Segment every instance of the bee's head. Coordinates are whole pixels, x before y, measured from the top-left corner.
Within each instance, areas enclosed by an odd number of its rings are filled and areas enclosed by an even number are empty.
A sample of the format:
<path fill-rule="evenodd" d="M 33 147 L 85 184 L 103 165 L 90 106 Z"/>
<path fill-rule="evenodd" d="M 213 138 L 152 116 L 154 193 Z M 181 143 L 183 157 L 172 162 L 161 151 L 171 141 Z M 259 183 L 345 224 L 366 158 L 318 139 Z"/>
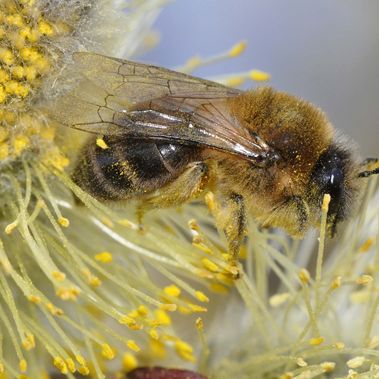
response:
<path fill-rule="evenodd" d="M 356 164 L 352 156 L 351 152 L 334 143 L 332 143 L 321 155 L 313 169 L 310 179 L 310 192 L 311 202 L 320 209 L 322 204 L 324 195 L 328 193 L 331 197 L 327 219 L 327 228 L 329 236 L 333 237 L 336 231 L 336 227 L 341 221 L 345 220 L 349 213 L 353 200 L 356 196 L 358 187 L 358 177 L 356 173 Z"/>

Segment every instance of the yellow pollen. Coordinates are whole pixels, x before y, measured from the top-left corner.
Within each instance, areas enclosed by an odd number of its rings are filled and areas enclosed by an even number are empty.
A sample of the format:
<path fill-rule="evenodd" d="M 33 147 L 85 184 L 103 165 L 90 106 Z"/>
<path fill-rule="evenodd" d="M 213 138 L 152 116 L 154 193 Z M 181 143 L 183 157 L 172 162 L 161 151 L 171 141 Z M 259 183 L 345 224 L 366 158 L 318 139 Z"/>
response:
<path fill-rule="evenodd" d="M 176 285 L 171 285 L 169 286 L 168 286 L 163 289 L 164 293 L 170 296 L 177 297 L 179 297 L 181 293 L 180 287 L 179 289 Z"/>
<path fill-rule="evenodd" d="M 217 265 L 213 262 L 207 258 L 203 258 L 201 261 L 202 265 L 208 270 L 212 272 L 217 272 L 221 271 L 218 265 Z"/>
<path fill-rule="evenodd" d="M 126 372 L 130 371 L 134 369 L 138 366 L 138 363 L 136 358 L 133 354 L 127 353 L 125 353 L 122 358 L 122 364 L 123 368 Z"/>
<path fill-rule="evenodd" d="M 33 303 L 36 304 L 40 304 L 42 300 L 39 296 L 35 295 L 30 295 L 29 297 L 28 295 L 28 300 Z"/>
<path fill-rule="evenodd" d="M 27 367 L 28 367 L 27 363 L 25 359 L 21 359 L 19 362 L 19 368 L 22 373 L 26 372 L 27 371 Z"/>
<path fill-rule="evenodd" d="M 140 305 L 137 310 L 138 314 L 143 317 L 147 315 L 149 311 L 147 307 L 143 305 Z"/>
<path fill-rule="evenodd" d="M 53 271 L 51 274 L 54 279 L 60 282 L 65 280 L 66 276 L 63 272 L 57 271 Z"/>
<path fill-rule="evenodd" d="M 30 350 L 34 348 L 35 346 L 35 339 L 34 335 L 30 333 L 26 333 L 26 338 L 22 341 L 22 345 L 25 350 Z"/>
<path fill-rule="evenodd" d="M 202 292 L 200 291 L 196 291 L 195 294 L 197 299 L 202 302 L 209 302 L 209 298 Z"/>
<path fill-rule="evenodd" d="M 196 326 L 199 331 L 203 331 L 204 329 L 204 325 L 203 321 L 201 317 L 197 318 L 195 322 Z"/>
<path fill-rule="evenodd" d="M 84 376 L 88 376 L 90 372 L 88 367 L 86 366 L 82 366 L 78 368 L 78 372 L 82 375 Z"/>
<path fill-rule="evenodd" d="M 336 289 L 340 287 L 342 282 L 342 278 L 341 276 L 337 276 L 333 281 L 331 285 L 331 286 L 332 289 Z"/>
<path fill-rule="evenodd" d="M 85 365 L 87 364 L 85 358 L 83 356 L 79 355 L 75 355 L 75 358 L 78 363 L 83 366 L 87 366 Z"/>
<path fill-rule="evenodd" d="M 159 338 L 159 335 L 156 329 L 152 329 L 149 331 L 149 335 L 152 336 L 150 337 L 156 340 L 160 339 Z"/>
<path fill-rule="evenodd" d="M 300 367 L 304 367 L 308 366 L 308 363 L 301 357 L 300 357 L 296 359 L 296 364 Z"/>
<path fill-rule="evenodd" d="M 251 70 L 249 74 L 249 76 L 252 80 L 257 81 L 266 81 L 270 80 L 271 77 L 270 74 L 267 73 L 259 70 Z"/>
<path fill-rule="evenodd" d="M 335 362 L 325 362 L 321 363 L 321 366 L 324 371 L 324 372 L 328 373 L 332 372 L 335 368 L 336 364 Z"/>
<path fill-rule="evenodd" d="M 110 345 L 106 343 L 102 345 L 102 350 L 101 352 L 102 356 L 108 360 L 111 360 L 115 358 L 115 353 L 113 349 L 109 346 Z"/>
<path fill-rule="evenodd" d="M 72 287 L 68 288 L 61 288 L 56 291 L 56 295 L 65 301 L 71 300 L 76 301 L 80 293 L 80 289 L 76 287 Z"/>
<path fill-rule="evenodd" d="M 53 33 L 54 32 L 52 26 L 45 21 L 40 21 L 38 25 L 38 29 L 40 33 L 49 36 L 51 36 Z"/>
<path fill-rule="evenodd" d="M 128 348 L 136 352 L 139 352 L 140 350 L 140 348 L 134 340 L 128 340 L 126 344 Z"/>
<path fill-rule="evenodd" d="M 301 282 L 305 285 L 309 284 L 310 278 L 310 276 L 309 271 L 304 268 L 300 270 L 299 274 L 299 278 Z"/>
<path fill-rule="evenodd" d="M 209 289 L 215 293 L 220 294 L 228 294 L 229 291 L 227 287 L 223 286 L 222 284 L 216 283 L 212 283 L 211 285 L 210 283 Z"/>
<path fill-rule="evenodd" d="M 66 364 L 62 357 L 56 356 L 58 357 L 54 357 L 53 363 L 56 368 L 63 374 L 64 374 L 68 373 L 68 369 Z"/>
<path fill-rule="evenodd" d="M 366 240 L 359 249 L 359 253 L 363 253 L 367 252 L 370 249 L 374 242 L 374 239 L 372 238 L 370 238 Z"/>
<path fill-rule="evenodd" d="M 312 338 L 309 340 L 309 344 L 315 346 L 317 346 L 323 343 L 325 339 L 324 338 L 324 337 L 319 336 L 321 337 Z"/>
<path fill-rule="evenodd" d="M 102 149 L 108 149 L 109 147 L 106 143 L 103 138 L 97 138 L 96 141 L 96 145 L 100 147 Z"/>
<path fill-rule="evenodd" d="M 356 282 L 356 283 L 360 285 L 365 286 L 373 282 L 373 277 L 369 275 L 363 275 L 357 279 Z"/>
<path fill-rule="evenodd" d="M 46 306 L 46 307 L 52 315 L 56 316 L 60 316 L 64 314 L 63 310 L 55 306 L 51 303 L 47 303 Z"/>
<path fill-rule="evenodd" d="M 76 369 L 75 363 L 72 358 L 67 358 L 65 361 L 70 372 L 73 373 L 77 370 Z"/>
<path fill-rule="evenodd" d="M 175 342 L 175 349 L 178 355 L 185 360 L 193 362 L 195 361 L 195 357 L 193 355 L 193 350 L 191 346 L 187 343 L 183 341 L 179 340 Z"/>
<path fill-rule="evenodd" d="M 277 294 L 270 297 L 269 302 L 272 307 L 277 307 L 281 305 L 287 301 L 290 297 L 290 293 L 286 292 L 285 293 Z"/>
<path fill-rule="evenodd" d="M 327 211 L 329 207 L 329 204 L 331 200 L 331 196 L 329 194 L 325 194 L 323 199 L 322 208 L 323 211 Z"/>
<path fill-rule="evenodd" d="M 99 253 L 95 255 L 95 260 L 100 262 L 103 263 L 108 263 L 112 262 L 113 258 L 111 253 L 109 252 L 104 251 L 104 252 Z"/>
<path fill-rule="evenodd" d="M 232 47 L 228 53 L 228 56 L 231 57 L 236 57 L 242 54 L 243 52 L 246 48 L 247 44 L 245 41 L 241 41 Z"/>
<path fill-rule="evenodd" d="M 62 227 L 66 228 L 69 227 L 70 223 L 68 219 L 64 217 L 60 217 L 58 218 L 58 222 Z"/>
<path fill-rule="evenodd" d="M 5 233 L 8 235 L 10 235 L 16 227 L 17 227 L 18 223 L 19 222 L 15 221 L 9 224 L 5 227 Z"/>
<path fill-rule="evenodd" d="M 169 315 L 163 310 L 159 309 L 158 309 L 154 311 L 155 316 L 158 321 L 160 325 L 162 325 L 166 326 L 171 324 L 171 319 Z"/>

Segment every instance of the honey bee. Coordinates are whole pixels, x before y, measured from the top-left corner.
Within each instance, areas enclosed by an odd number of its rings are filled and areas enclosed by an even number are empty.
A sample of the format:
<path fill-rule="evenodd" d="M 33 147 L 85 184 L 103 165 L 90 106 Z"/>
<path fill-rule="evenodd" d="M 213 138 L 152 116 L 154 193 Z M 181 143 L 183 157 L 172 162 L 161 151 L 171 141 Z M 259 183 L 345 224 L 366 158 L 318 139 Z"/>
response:
<path fill-rule="evenodd" d="M 92 134 L 81 153 L 73 173 L 73 179 L 84 190 L 101 201 L 137 200 L 140 216 L 145 210 L 182 205 L 209 191 L 214 194 L 212 207 L 217 227 L 225 233 L 231 254 L 237 254 L 246 229 L 246 217 L 248 213 L 263 227 L 279 227 L 296 237 L 301 237 L 309 227 L 318 227 L 324 194 L 331 194 L 327 224 L 330 237 L 335 234 L 337 225 L 346 219 L 357 196 L 360 178 L 377 173 L 379 169 L 365 170 L 365 164 L 359 164 L 350 147 L 337 139 L 333 127 L 323 112 L 310 103 L 288 94 L 268 87 L 243 91 L 167 69 L 89 53 L 76 53 L 73 59 L 82 74 L 76 89 L 59 102 L 55 116 L 61 123 Z"/>

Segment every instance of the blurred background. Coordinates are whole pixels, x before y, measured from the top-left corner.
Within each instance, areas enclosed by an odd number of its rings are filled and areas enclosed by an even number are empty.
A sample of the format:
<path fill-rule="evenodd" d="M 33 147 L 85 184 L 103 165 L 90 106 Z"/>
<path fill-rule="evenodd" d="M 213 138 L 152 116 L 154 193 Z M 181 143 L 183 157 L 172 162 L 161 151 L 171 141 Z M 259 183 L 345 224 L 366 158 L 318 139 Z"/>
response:
<path fill-rule="evenodd" d="M 142 56 L 139 60 L 173 68 L 181 65 L 196 54 L 205 57 L 225 51 L 241 40 L 247 40 L 248 46 L 243 55 L 212 66 L 199 69 L 193 74 L 204 77 L 210 77 L 228 73 L 236 73 L 254 68 L 269 72 L 272 76 L 270 85 L 309 100 L 324 109 L 335 126 L 357 142 L 362 156 L 379 156 L 379 0 L 314 0 L 178 0 L 165 7 L 155 26 L 162 38 L 157 47 Z M 251 87 L 258 84 L 251 82 Z"/>

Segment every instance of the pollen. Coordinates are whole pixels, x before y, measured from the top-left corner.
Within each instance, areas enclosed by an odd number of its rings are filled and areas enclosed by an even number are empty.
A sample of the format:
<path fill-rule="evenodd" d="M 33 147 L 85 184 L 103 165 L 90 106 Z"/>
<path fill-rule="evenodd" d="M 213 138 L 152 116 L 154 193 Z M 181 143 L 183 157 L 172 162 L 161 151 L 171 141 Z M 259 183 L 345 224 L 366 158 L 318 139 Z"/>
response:
<path fill-rule="evenodd" d="M 178 355 L 185 360 L 192 362 L 196 361 L 195 360 L 195 358 L 193 354 L 193 348 L 187 343 L 183 341 L 179 340 L 176 342 L 175 343 L 175 349 Z"/>
<path fill-rule="evenodd" d="M 169 286 L 168 286 L 163 289 L 164 293 L 170 296 L 175 297 L 179 297 L 181 293 L 180 287 L 179 289 L 176 285 L 171 285 Z"/>
<path fill-rule="evenodd" d="M 196 291 L 195 294 L 196 297 L 199 301 L 204 302 L 209 302 L 209 298 L 202 292 L 200 291 Z"/>
<path fill-rule="evenodd" d="M 304 268 L 302 269 L 301 269 L 298 275 L 299 275 L 299 278 L 302 284 L 306 285 L 309 284 L 310 280 L 310 276 L 309 271 Z"/>
<path fill-rule="evenodd" d="M 231 57 L 236 57 L 242 54 L 245 50 L 247 45 L 246 41 L 242 41 L 238 43 L 231 48 L 228 54 L 230 58 Z"/>
<path fill-rule="evenodd" d="M 35 338 L 33 334 L 27 332 L 26 337 L 22 342 L 22 345 L 25 350 L 30 350 L 34 348 L 35 346 Z"/>
<path fill-rule="evenodd" d="M 317 346 L 323 343 L 325 339 L 323 339 L 325 338 L 320 336 L 320 337 L 311 338 L 309 341 L 309 343 L 310 345 Z"/>
<path fill-rule="evenodd" d="M 359 249 L 359 253 L 365 253 L 370 250 L 370 249 L 374 242 L 374 240 L 373 238 L 369 238 L 361 245 Z"/>
<path fill-rule="evenodd" d="M 101 355 L 108 360 L 111 360 L 115 358 L 115 351 L 109 346 L 110 345 L 105 343 L 105 344 L 102 345 Z"/>
<path fill-rule="evenodd" d="M 336 363 L 334 362 L 325 362 L 321 363 L 321 366 L 324 371 L 324 372 L 329 373 L 333 371 L 334 371 L 335 367 L 336 367 Z"/>
<path fill-rule="evenodd" d="M 53 363 L 56 368 L 63 374 L 69 373 L 68 372 L 68 370 L 67 365 L 63 358 L 62 358 L 59 356 L 58 356 L 54 358 Z"/>
<path fill-rule="evenodd" d="M 99 253 L 95 255 L 95 260 L 104 264 L 111 263 L 113 259 L 113 257 L 111 253 L 106 251 Z"/>
<path fill-rule="evenodd" d="M 101 149 L 105 149 L 104 150 L 109 148 L 109 147 L 106 143 L 103 138 L 97 138 L 96 141 L 96 145 L 100 147 Z"/>
<path fill-rule="evenodd" d="M 357 277 L 356 283 L 363 286 L 366 286 L 373 282 L 374 279 L 373 278 L 371 275 L 363 275 L 358 278 Z"/>
<path fill-rule="evenodd" d="M 126 344 L 128 348 L 136 352 L 139 352 L 141 349 L 140 348 L 134 340 L 128 340 Z"/>
<path fill-rule="evenodd" d="M 19 367 L 20 371 L 24 373 L 25 372 L 27 371 L 28 365 L 26 360 L 25 359 L 21 359 L 19 363 Z"/>
<path fill-rule="evenodd" d="M 346 363 L 349 368 L 354 369 L 361 367 L 365 362 L 366 360 L 366 358 L 362 356 L 358 356 L 351 359 Z"/>
<path fill-rule="evenodd" d="M 138 367 L 138 362 L 136 358 L 133 354 L 127 353 L 125 353 L 122 358 L 122 362 L 123 368 L 126 372 L 130 371 Z"/>
<path fill-rule="evenodd" d="M 249 74 L 250 78 L 255 81 L 260 81 L 258 82 L 267 81 L 271 79 L 270 73 L 269 75 L 268 73 L 258 70 L 251 70 Z"/>
<path fill-rule="evenodd" d="M 57 271 L 53 271 L 51 274 L 54 279 L 60 282 L 65 280 L 66 276 L 63 272 Z"/>

